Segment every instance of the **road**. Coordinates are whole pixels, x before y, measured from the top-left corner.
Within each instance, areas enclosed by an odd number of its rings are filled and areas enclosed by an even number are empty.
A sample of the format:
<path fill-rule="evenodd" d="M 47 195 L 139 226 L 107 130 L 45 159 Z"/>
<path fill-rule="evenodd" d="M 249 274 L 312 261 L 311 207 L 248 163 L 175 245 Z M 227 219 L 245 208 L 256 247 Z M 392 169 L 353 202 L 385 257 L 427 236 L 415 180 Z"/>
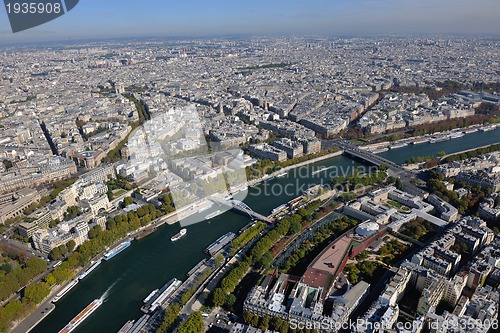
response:
<path fill-rule="evenodd" d="M 7 249 L 9 248 L 14 249 L 15 252 L 25 253 L 28 258 L 34 257 L 38 257 L 43 260 L 47 260 L 45 255 L 38 251 L 32 248 L 28 245 L 19 241 L 10 239 L 3 239 L 0 241 Z M 48 264 L 47 270 L 38 276 L 34 279 L 30 280 L 26 286 L 41 281 L 52 269 L 55 262 L 49 263 Z M 18 293 L 14 293 L 7 299 L 1 302 L 0 301 L 0 306 L 4 306 L 9 302 L 14 299 L 19 299 L 21 295 Z"/>
<path fill-rule="evenodd" d="M 51 312 L 55 309 L 55 304 L 51 303 L 52 298 L 59 289 L 53 291 L 47 299 L 47 300 L 40 304 L 36 310 L 25 319 L 16 326 L 10 333 L 26 333 L 33 329 L 36 325 L 40 322 Z"/>

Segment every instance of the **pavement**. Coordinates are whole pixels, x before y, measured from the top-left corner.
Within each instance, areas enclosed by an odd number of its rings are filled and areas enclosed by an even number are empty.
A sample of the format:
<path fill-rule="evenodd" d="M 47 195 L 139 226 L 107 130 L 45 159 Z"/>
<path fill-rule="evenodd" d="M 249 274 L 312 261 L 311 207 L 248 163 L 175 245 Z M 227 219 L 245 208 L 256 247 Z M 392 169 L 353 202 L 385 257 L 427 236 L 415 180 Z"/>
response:
<path fill-rule="evenodd" d="M 51 303 L 52 298 L 53 294 L 47 298 L 46 301 L 39 305 L 37 309 L 25 319 L 16 326 L 10 333 L 27 333 L 30 331 L 49 314 L 56 308 L 55 304 Z"/>

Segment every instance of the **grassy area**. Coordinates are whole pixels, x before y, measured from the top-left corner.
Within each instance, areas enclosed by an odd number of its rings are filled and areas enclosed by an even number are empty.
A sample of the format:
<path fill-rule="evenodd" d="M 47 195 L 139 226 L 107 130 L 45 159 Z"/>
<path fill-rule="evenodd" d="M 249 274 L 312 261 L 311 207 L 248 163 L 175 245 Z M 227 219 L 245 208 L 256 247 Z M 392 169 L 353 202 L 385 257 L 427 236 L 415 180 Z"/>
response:
<path fill-rule="evenodd" d="M 402 205 L 394 201 L 390 200 L 388 200 L 387 203 L 392 206 L 399 209 L 400 207 L 401 209 Z"/>
<path fill-rule="evenodd" d="M 127 191 L 123 189 L 118 189 L 113 191 L 113 196 L 116 197 L 120 196 L 121 195 Z"/>

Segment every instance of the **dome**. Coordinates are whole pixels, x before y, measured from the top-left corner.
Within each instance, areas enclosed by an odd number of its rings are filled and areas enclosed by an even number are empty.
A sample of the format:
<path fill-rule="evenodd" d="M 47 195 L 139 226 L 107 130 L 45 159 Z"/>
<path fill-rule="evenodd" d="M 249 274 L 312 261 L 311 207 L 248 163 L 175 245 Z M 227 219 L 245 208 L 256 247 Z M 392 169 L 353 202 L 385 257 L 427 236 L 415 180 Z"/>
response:
<path fill-rule="evenodd" d="M 361 223 L 356 229 L 355 232 L 360 235 L 363 236 L 369 236 L 379 231 L 379 226 L 377 223 L 373 222 L 363 222 L 365 223 Z"/>

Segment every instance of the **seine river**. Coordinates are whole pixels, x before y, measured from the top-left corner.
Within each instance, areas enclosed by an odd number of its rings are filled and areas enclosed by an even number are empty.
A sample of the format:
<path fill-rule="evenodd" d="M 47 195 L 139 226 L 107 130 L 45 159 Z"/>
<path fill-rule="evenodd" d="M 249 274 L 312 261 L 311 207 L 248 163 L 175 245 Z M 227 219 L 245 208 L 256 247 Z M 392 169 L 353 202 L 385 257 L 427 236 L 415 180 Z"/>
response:
<path fill-rule="evenodd" d="M 138 241 L 133 241 L 131 246 L 109 261 L 105 261 L 58 302 L 54 311 L 31 331 L 35 333 L 58 332 L 78 313 L 93 300 L 104 295 L 105 301 L 93 314 L 74 331 L 78 333 L 115 332 L 128 320 L 137 319 L 143 314 L 140 310 L 143 299 L 154 289 L 159 288 L 171 278 L 185 279 L 185 275 L 192 267 L 206 256 L 203 251 L 208 245 L 220 236 L 229 231 L 235 232 L 250 222 L 248 218 L 230 211 L 210 220 L 188 226 L 188 231 L 185 237 L 176 242 L 171 242 L 169 238 L 180 230 L 179 224 L 165 225 L 152 234 Z M 339 156 L 304 167 L 289 171 L 288 174 L 250 188 L 245 203 L 257 212 L 268 215 L 272 209 L 300 195 L 304 189 L 316 184 L 327 183 L 331 177 L 349 173 L 355 168 L 363 168 L 360 164 L 342 156 Z M 412 145 L 382 153 L 381 156 L 401 164 L 410 156 L 426 156 L 436 154 L 440 151 L 451 153 L 493 143 L 500 142 L 500 128 L 494 131 L 472 133 L 460 138 L 433 144 L 427 143 Z"/>

